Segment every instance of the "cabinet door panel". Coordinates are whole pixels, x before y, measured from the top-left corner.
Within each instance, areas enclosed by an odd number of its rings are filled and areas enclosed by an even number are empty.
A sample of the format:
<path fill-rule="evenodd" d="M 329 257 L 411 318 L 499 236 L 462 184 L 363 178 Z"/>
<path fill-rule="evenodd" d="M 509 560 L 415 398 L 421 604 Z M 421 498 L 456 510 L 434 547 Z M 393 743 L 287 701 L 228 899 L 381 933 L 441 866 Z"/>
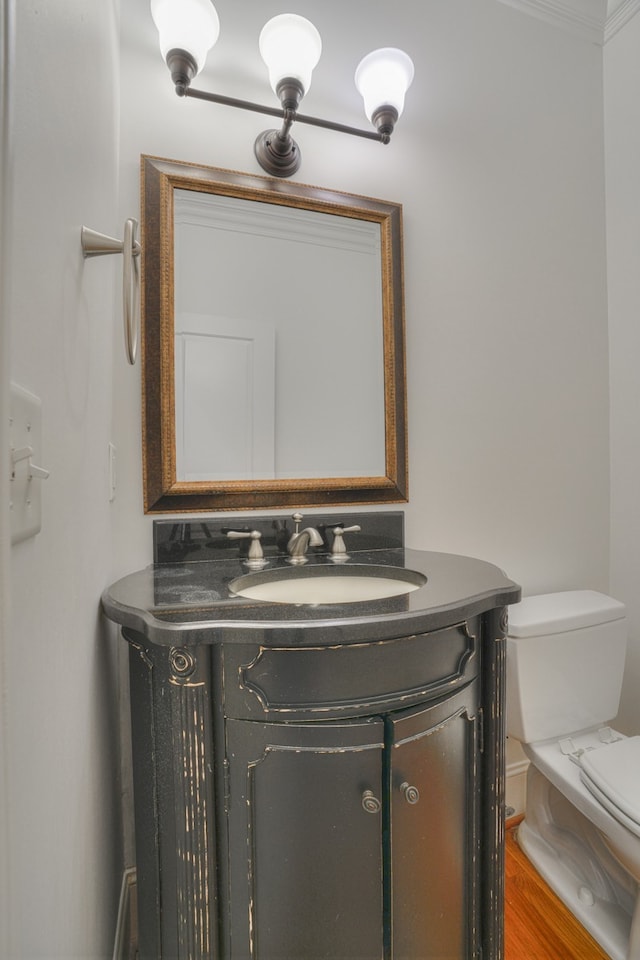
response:
<path fill-rule="evenodd" d="M 475 955 L 476 933 L 476 909 L 474 903 L 474 846 L 477 828 L 476 773 L 475 751 L 476 735 L 476 683 L 457 695 L 433 707 L 392 715 L 389 719 L 391 737 L 389 783 L 391 802 L 390 833 L 391 851 L 391 939 L 393 960 L 466 960 Z"/>
<path fill-rule="evenodd" d="M 367 811 L 362 801 L 366 791 L 381 802 L 384 723 L 380 719 L 370 722 L 288 725 L 227 721 L 227 745 L 230 768 L 229 847 L 233 854 L 230 866 L 230 956 L 236 960 L 381 960 L 383 952 L 382 810 Z"/>

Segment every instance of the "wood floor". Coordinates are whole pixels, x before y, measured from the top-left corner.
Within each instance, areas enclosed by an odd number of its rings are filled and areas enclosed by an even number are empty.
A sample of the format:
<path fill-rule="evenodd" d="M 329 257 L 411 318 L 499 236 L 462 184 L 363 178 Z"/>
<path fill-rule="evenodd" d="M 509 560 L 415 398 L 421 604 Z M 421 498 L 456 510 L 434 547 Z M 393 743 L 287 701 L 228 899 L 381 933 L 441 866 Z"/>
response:
<path fill-rule="evenodd" d="M 609 960 L 608 956 L 577 921 L 564 905 L 548 887 L 516 844 L 518 818 L 507 822 L 507 832 L 505 882 L 505 960 Z"/>

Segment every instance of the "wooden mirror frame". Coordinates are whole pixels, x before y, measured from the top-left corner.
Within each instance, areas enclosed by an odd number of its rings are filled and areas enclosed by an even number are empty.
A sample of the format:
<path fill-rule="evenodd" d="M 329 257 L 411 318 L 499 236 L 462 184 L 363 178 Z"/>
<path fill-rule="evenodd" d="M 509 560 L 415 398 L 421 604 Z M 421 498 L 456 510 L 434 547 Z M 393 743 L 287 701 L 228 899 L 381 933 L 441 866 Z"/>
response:
<path fill-rule="evenodd" d="M 400 205 L 286 181 L 142 155 L 141 162 L 142 234 L 142 287 L 141 320 L 143 489 L 145 513 L 189 512 L 407 502 L 408 481 L 402 237 L 402 209 Z M 385 476 L 268 479 L 227 481 L 178 481 L 176 470 L 174 340 L 174 193 L 176 189 L 231 196 L 376 222 L 381 232 L 385 415 Z"/>

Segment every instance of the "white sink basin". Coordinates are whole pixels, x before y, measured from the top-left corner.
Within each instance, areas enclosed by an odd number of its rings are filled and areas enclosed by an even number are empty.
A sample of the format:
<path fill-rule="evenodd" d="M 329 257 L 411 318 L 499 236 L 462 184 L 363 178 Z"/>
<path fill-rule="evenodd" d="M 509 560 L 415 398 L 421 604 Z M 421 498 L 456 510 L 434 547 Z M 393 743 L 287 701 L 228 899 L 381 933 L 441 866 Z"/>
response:
<path fill-rule="evenodd" d="M 317 566 L 289 570 L 280 568 L 238 577 L 229 584 L 230 593 L 247 598 L 275 603 L 304 604 L 338 604 L 367 601 L 395 597 L 416 590 L 426 582 L 427 578 L 419 572 L 399 568 L 370 565 L 355 565 L 348 568 Z"/>

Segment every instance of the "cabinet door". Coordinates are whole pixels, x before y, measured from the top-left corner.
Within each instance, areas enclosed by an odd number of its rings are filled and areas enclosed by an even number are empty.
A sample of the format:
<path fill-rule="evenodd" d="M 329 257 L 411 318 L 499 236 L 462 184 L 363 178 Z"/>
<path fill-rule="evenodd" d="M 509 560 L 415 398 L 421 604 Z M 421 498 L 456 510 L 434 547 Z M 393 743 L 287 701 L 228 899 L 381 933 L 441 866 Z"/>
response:
<path fill-rule="evenodd" d="M 234 960 L 379 960 L 384 952 L 382 817 L 384 723 L 380 718 L 367 721 L 295 724 L 262 724 L 249 721 L 227 720 L 227 749 L 229 768 L 228 822 L 230 910 L 228 929 L 229 955 Z"/>
<path fill-rule="evenodd" d="M 477 955 L 477 916 L 474 875 L 476 856 L 478 814 L 476 761 L 477 687 L 475 683 L 456 695 L 429 707 L 393 714 L 389 718 L 390 759 L 389 776 L 391 869 L 389 897 L 391 912 L 391 955 L 394 960 L 469 960 Z"/>

